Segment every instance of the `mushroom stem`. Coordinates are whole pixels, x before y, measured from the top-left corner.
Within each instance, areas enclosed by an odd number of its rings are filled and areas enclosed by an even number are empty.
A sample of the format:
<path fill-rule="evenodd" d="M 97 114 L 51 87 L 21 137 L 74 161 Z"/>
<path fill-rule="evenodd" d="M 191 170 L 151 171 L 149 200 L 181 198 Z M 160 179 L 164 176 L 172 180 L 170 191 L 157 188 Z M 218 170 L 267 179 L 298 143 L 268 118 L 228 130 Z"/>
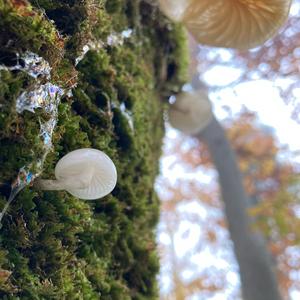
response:
<path fill-rule="evenodd" d="M 37 189 L 44 190 L 64 190 L 64 181 L 60 180 L 53 180 L 37 179 L 34 184 L 34 185 Z"/>
<path fill-rule="evenodd" d="M 185 11 L 190 3 L 192 1 L 188 0 L 175 0 L 177 1 L 171 0 L 159 0 L 159 4 L 162 11 L 171 19 L 176 22 L 180 22 L 184 15 Z"/>
<path fill-rule="evenodd" d="M 37 179 L 35 182 L 35 186 L 39 189 L 44 190 L 58 190 L 79 189 L 84 189 L 88 187 L 91 181 L 92 177 L 92 173 L 91 168 L 90 169 L 82 174 L 77 174 L 66 178 L 54 180 L 41 179 Z"/>

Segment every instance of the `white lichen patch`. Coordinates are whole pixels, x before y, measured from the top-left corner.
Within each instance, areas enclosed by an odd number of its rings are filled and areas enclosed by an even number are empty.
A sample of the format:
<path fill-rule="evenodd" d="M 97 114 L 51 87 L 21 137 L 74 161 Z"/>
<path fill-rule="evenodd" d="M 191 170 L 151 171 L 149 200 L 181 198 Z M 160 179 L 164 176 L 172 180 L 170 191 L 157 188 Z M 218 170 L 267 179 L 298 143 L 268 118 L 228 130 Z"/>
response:
<path fill-rule="evenodd" d="M 93 50 L 98 50 L 102 48 L 103 48 L 104 43 L 97 41 L 99 42 L 90 41 L 85 45 L 83 46 L 81 54 L 75 59 L 75 66 L 84 58 L 88 51 Z"/>
<path fill-rule="evenodd" d="M 132 131 L 134 131 L 134 125 L 132 113 L 126 109 L 126 107 L 124 103 L 121 103 L 121 105 L 119 107 L 122 113 L 127 120 L 130 128 L 131 128 Z"/>
<path fill-rule="evenodd" d="M 51 69 L 48 62 L 41 57 L 34 53 L 29 51 L 26 51 L 26 52 L 22 54 L 16 53 L 17 60 L 17 64 L 13 66 L 10 66 L 0 65 L 0 70 L 7 70 L 11 71 L 18 70 L 22 71 L 26 73 L 32 77 L 36 79 L 41 76 L 47 79 L 50 79 L 50 75 Z"/>
<path fill-rule="evenodd" d="M 133 30 L 131 29 L 128 29 L 124 30 L 120 33 L 115 33 L 115 32 L 110 34 L 107 38 L 107 45 L 112 46 L 121 46 L 124 44 L 124 40 L 129 38 L 132 36 Z"/>
<path fill-rule="evenodd" d="M 109 35 L 106 40 L 107 41 L 100 41 L 94 42 L 96 41 L 90 41 L 85 45 L 83 47 L 81 53 L 75 60 L 75 66 L 84 58 L 88 51 L 92 50 L 96 51 L 104 47 L 109 46 L 114 47 L 123 45 L 125 40 L 131 38 L 132 34 L 133 34 L 133 30 L 129 28 L 119 33 L 114 32 Z"/>
<path fill-rule="evenodd" d="M 25 72 L 36 80 L 34 87 L 21 93 L 16 100 L 16 109 L 17 113 L 22 114 L 25 110 L 35 114 L 36 109 L 42 109 L 47 115 L 47 121 L 42 121 L 39 118 L 40 128 L 39 136 L 43 145 L 43 151 L 41 155 L 36 156 L 34 160 L 27 165 L 21 168 L 15 181 L 12 183 L 10 196 L 5 206 L 0 214 L 0 221 L 7 210 L 9 205 L 20 191 L 28 185 L 32 183 L 34 179 L 42 173 L 44 162 L 49 152 L 52 148 L 52 136 L 58 120 L 58 106 L 63 95 L 71 95 L 71 91 L 65 91 L 60 87 L 50 82 L 51 76 L 49 63 L 42 58 L 35 54 L 27 51 L 22 55 L 18 55 L 18 60 L 16 65 L 11 67 L 0 66 L 0 70 L 5 69 L 10 71 L 15 70 L 19 70 Z M 48 82 L 44 84 L 40 83 L 43 81 L 48 80 Z M 23 64 L 19 63 L 22 58 Z"/>
<path fill-rule="evenodd" d="M 58 104 L 57 101 L 64 93 L 63 89 L 57 86 L 50 83 L 47 83 L 43 85 L 36 85 L 36 88 L 30 91 L 25 91 L 17 98 L 16 105 L 16 111 L 21 114 L 25 110 L 29 111 L 34 113 L 35 109 L 39 108 L 43 108 L 46 113 L 52 113 L 56 108 Z"/>

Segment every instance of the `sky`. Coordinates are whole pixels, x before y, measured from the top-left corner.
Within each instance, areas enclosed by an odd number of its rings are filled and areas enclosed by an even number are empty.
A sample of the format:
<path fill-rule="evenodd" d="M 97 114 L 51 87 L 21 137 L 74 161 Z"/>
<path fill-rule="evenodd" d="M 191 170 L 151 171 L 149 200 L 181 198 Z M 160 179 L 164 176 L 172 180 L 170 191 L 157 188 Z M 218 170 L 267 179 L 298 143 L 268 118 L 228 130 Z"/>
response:
<path fill-rule="evenodd" d="M 214 113 L 220 121 L 228 116 L 227 110 L 223 108 L 224 106 L 229 107 L 233 115 L 235 115 L 240 111 L 243 106 L 252 111 L 257 112 L 259 122 L 274 129 L 276 135 L 280 143 L 288 145 L 292 151 L 296 151 L 300 150 L 300 142 L 297 138 L 299 131 L 299 125 L 295 120 L 291 119 L 292 111 L 293 107 L 286 104 L 280 96 L 280 92 L 277 85 L 281 83 L 274 83 L 268 80 L 256 80 L 238 84 L 235 88 L 224 88 L 219 91 L 210 94 L 210 98 L 214 106 Z M 210 71 L 204 77 L 205 82 L 208 84 L 214 82 L 214 84 L 219 83 L 220 86 L 225 86 L 238 78 L 236 68 L 224 67 L 220 68 L 216 67 Z"/>

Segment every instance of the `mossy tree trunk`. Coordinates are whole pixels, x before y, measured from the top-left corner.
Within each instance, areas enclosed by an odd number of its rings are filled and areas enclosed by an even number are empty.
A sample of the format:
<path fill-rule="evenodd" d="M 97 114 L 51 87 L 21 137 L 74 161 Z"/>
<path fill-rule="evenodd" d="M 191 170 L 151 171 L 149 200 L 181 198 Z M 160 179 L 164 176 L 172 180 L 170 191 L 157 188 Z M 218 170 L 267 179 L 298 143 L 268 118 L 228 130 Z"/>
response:
<path fill-rule="evenodd" d="M 0 234 L 0 299 L 157 299 L 157 289 L 155 277 L 158 271 L 158 261 L 155 249 L 154 229 L 158 218 L 159 203 L 153 189 L 153 183 L 158 170 L 158 162 L 163 131 L 163 99 L 178 89 L 183 80 L 186 61 L 184 54 L 185 39 L 182 29 L 163 18 L 154 4 L 136 0 L 75 0 L 71 1 L 41 0 L 0 0 L 0 204 L 4 206 L 14 185 L 18 185 L 23 180 L 27 185 L 17 195 L 3 219 Z M 86 147 L 90 147 L 102 150 L 110 156 L 116 165 L 118 173 L 118 183 L 113 192 L 104 198 L 96 201 L 84 201 L 73 197 L 66 192 L 44 192 L 35 190 L 29 185 L 36 175 L 53 179 L 55 164 L 60 157 L 72 150 Z M 33 100 L 29 96 L 49 86 L 48 98 L 53 87 L 60 91 L 60 102 L 56 111 L 48 109 L 42 95 L 32 110 L 18 108 L 20 95 L 27 95 L 27 100 Z M 28 53 L 35 55 L 51 68 L 50 74 L 43 74 L 36 65 L 38 76 L 33 75 L 23 58 Z M 27 172 L 25 178 L 19 175 L 22 168 Z M 53 131 L 43 128 L 45 124 L 50 124 Z M 55 116 L 56 122 L 49 123 Z"/>

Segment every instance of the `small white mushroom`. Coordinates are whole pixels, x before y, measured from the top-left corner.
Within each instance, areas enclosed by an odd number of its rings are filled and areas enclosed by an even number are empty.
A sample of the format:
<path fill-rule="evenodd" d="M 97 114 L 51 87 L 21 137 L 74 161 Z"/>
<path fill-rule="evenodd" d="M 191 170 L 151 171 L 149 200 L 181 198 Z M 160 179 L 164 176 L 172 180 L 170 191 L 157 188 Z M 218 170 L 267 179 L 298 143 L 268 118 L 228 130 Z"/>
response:
<path fill-rule="evenodd" d="M 198 42 L 204 44 L 211 46 L 241 49 L 249 49 L 263 44 L 265 41 L 274 36 L 287 19 L 292 1 L 293 0 L 186 0 L 185 3 L 181 0 L 159 0 L 161 10 L 169 17 L 175 21 L 181 21 Z"/>
<path fill-rule="evenodd" d="M 43 190 L 65 190 L 74 196 L 81 199 L 90 200 L 97 199 L 105 196 L 113 190 L 117 181 L 117 172 L 114 164 L 110 158 L 103 152 L 95 149 L 87 148 L 83 148 L 70 152 L 59 160 L 55 168 L 55 174 L 56 180 L 50 180 L 38 179 L 34 182 L 36 187 Z"/>
<path fill-rule="evenodd" d="M 193 135 L 198 133 L 202 131 L 209 123 L 212 119 L 213 115 L 212 111 L 212 107 L 206 92 L 199 90 L 200 91 L 187 92 L 183 92 L 176 97 L 176 102 L 170 106 L 168 114 L 171 126 L 181 131 L 186 134 Z"/>

